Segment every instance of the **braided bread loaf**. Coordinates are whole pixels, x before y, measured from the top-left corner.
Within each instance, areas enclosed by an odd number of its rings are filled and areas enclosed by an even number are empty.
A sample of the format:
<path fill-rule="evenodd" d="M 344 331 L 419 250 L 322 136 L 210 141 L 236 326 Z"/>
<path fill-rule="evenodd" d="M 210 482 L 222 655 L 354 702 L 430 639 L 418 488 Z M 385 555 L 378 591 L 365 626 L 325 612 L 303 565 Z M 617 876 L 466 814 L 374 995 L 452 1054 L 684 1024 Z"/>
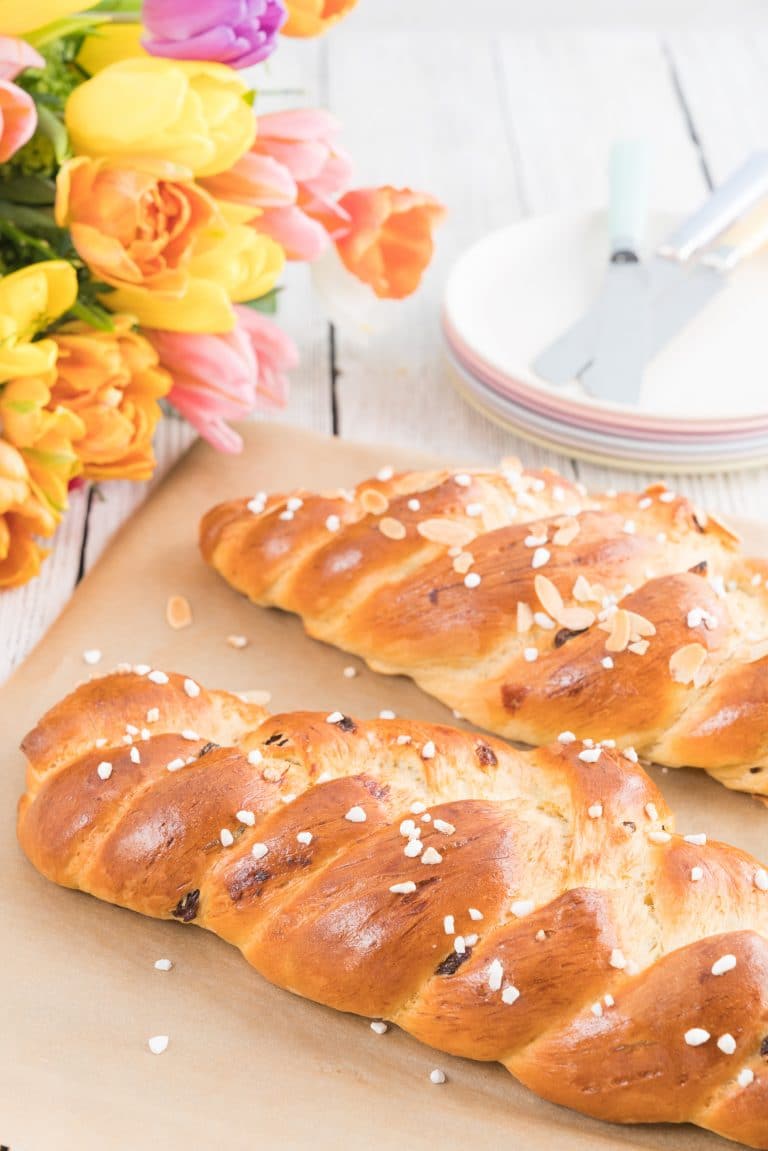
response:
<path fill-rule="evenodd" d="M 609 735 L 663 765 L 701 767 L 730 788 L 768 795 L 768 562 L 743 558 L 736 537 L 715 519 L 700 516 L 687 501 L 656 485 L 644 492 L 589 496 L 552 472 L 524 472 L 510 465 L 497 471 L 409 473 L 362 483 L 354 491 L 267 497 L 228 502 L 209 511 L 200 527 L 204 558 L 236 588 L 257 602 L 301 614 L 309 634 L 363 657 L 377 672 L 410 674 L 420 686 L 484 729 L 534 745 L 552 740 L 563 727 L 583 735 Z"/>
<path fill-rule="evenodd" d="M 388 720 L 360 722 L 337 713 L 271 715 L 232 696 L 142 668 L 88 682 L 51 710 L 22 744 L 29 760 L 28 787 L 19 807 L 19 837 L 31 862 L 49 879 L 149 915 L 204 926 L 237 946 L 263 977 L 296 993 L 347 1012 L 389 1019 L 434 1048 L 481 1060 L 499 1060 L 522 1082 L 546 1098 L 600 1118 L 621 1122 L 693 1122 L 757 1148 L 768 1146 L 768 872 L 736 848 L 670 834 L 671 813 L 633 756 L 569 739 L 529 752 L 446 727 Z"/>

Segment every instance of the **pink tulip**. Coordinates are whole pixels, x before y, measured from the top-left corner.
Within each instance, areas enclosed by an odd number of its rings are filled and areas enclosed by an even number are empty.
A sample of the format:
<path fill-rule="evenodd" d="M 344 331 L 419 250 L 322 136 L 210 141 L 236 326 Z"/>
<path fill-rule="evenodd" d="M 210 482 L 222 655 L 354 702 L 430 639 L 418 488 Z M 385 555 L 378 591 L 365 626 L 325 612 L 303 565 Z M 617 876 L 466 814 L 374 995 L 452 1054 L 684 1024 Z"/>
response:
<path fill-rule="evenodd" d="M 41 68 L 45 66 L 43 59 L 36 50 L 22 40 L 12 37 L 0 37 L 0 163 L 6 162 L 33 136 L 37 125 L 37 114 L 34 102 L 31 96 L 12 82 L 18 73 L 29 67 Z"/>
<path fill-rule="evenodd" d="M 252 225 L 283 245 L 289 260 L 314 260 L 325 250 L 329 242 L 345 232 L 349 218 L 336 201 L 350 186 L 352 171 L 350 159 L 334 143 L 340 127 L 335 118 L 321 109 L 299 109 L 258 116 L 258 134 L 252 149 L 227 172 L 202 181 L 214 196 L 263 209 Z"/>
<path fill-rule="evenodd" d="M 180 333 L 151 329 L 144 332 L 158 352 L 161 365 L 171 373 L 174 383 L 168 399 L 195 428 L 217 449 L 230 454 L 242 450 L 242 438 L 224 421 L 246 417 L 256 408 L 282 407 L 286 402 L 288 382 L 284 373 L 298 364 L 298 353 L 291 339 L 270 319 L 248 307 L 236 305 L 237 325 L 232 332 L 216 335 Z"/>
<path fill-rule="evenodd" d="M 16 37 L 0 36 L 0 80 L 14 80 L 19 73 L 27 68 L 45 69 L 45 60 L 34 48 L 25 41 Z"/>

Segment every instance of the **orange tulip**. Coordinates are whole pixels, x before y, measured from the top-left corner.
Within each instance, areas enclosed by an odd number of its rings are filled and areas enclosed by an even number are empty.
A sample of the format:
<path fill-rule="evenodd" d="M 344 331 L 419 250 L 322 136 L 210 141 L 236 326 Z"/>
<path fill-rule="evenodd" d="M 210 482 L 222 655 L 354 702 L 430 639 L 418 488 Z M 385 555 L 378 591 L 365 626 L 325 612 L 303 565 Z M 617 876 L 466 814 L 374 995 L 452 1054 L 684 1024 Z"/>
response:
<path fill-rule="evenodd" d="M 351 273 L 370 286 L 378 297 L 399 299 L 407 296 L 416 290 L 433 253 L 432 229 L 444 217 L 445 209 L 437 200 L 426 194 L 385 186 L 378 188 L 352 190 L 340 199 L 339 206 L 349 215 L 351 223 L 348 231 L 336 244 L 340 258 Z"/>
<path fill-rule="evenodd" d="M 23 507 L 30 494 L 28 471 L 19 450 L 0 438 L 0 588 L 20 585 L 38 573 L 43 552 L 32 539 L 33 526 L 14 510 Z"/>
<path fill-rule="evenodd" d="M 295 37 L 313 37 L 321 34 L 346 15 L 356 4 L 358 0 L 285 0 L 289 15 L 287 22 L 281 30 L 282 34 Z"/>
<path fill-rule="evenodd" d="M 0 588 L 20 585 L 37 574 L 45 553 L 34 537 L 52 535 L 67 506 L 68 483 L 81 469 L 71 441 L 83 434 L 84 426 L 77 415 L 62 408 L 50 409 L 50 381 L 47 376 L 16 379 L 5 385 L 0 394 L 0 422 L 4 438 L 0 440 Z"/>
<path fill-rule="evenodd" d="M 74 448 L 83 466 L 83 475 L 88 479 L 126 478 L 143 481 L 151 476 L 155 463 L 152 441 L 155 428 L 162 413 L 157 400 L 171 390 L 171 376 L 159 366 L 158 356 L 150 342 L 133 330 L 131 317 L 116 315 L 114 331 L 97 331 L 83 323 L 70 323 L 51 336 L 57 345 L 56 380 L 51 392 L 52 402 L 77 415 L 83 423 L 83 434 L 75 439 Z"/>
<path fill-rule="evenodd" d="M 220 332 L 232 330 L 236 323 L 230 302 L 256 298 L 271 289 L 283 265 L 283 252 L 275 242 L 243 224 L 254 211 L 220 205 L 181 168 L 158 161 L 142 160 L 140 169 L 121 161 L 79 157 L 64 164 L 57 177 L 56 216 L 58 225 L 68 227 L 75 247 L 96 278 L 107 283 L 113 290 L 101 297 L 105 307 L 134 315 L 143 326 L 187 332 Z"/>

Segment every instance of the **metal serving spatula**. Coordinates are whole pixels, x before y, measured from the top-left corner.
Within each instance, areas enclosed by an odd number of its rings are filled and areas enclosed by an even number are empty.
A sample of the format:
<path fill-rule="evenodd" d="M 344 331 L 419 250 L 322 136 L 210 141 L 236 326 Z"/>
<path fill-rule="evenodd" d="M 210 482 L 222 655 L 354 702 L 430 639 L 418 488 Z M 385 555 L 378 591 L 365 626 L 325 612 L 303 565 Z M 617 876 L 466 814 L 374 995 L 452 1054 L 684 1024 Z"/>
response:
<path fill-rule="evenodd" d="M 599 304 L 535 361 L 534 369 L 550 382 L 559 383 L 578 377 L 591 395 L 617 403 L 636 404 L 639 396 L 643 372 L 648 361 L 701 310 L 723 286 L 727 272 L 768 240 L 765 213 L 754 205 L 768 194 L 768 151 L 755 154 L 711 195 L 707 202 L 664 241 L 649 262 L 637 265 L 634 298 L 600 309 Z M 580 365 L 573 354 L 579 329 L 585 330 L 589 324 L 590 350 L 586 360 L 586 343 L 579 350 Z M 717 236 L 721 240 L 701 261 L 690 260 Z M 561 359 L 549 355 L 560 347 Z M 726 230 L 744 217 L 731 234 Z"/>
<path fill-rule="evenodd" d="M 531 366 L 536 373 L 553 384 L 562 385 L 578 377 L 592 361 L 602 328 L 609 324 L 626 309 L 631 310 L 638 305 L 645 290 L 645 279 L 640 267 L 639 254 L 644 239 L 647 216 L 648 184 L 648 148 L 645 142 L 638 140 L 618 141 L 611 149 L 609 164 L 609 241 L 610 259 L 600 291 L 594 303 L 580 319 L 537 356 Z"/>

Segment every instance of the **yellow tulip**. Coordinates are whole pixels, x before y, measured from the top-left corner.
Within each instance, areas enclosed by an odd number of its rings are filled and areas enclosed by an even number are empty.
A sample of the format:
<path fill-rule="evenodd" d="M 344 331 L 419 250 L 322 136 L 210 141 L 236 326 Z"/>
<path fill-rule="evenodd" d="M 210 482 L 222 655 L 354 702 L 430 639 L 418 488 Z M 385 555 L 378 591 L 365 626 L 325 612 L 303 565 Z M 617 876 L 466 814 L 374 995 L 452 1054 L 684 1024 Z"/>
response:
<path fill-rule="evenodd" d="M 35 530 L 42 535 L 51 535 L 67 505 L 67 490 L 70 479 L 80 472 L 81 466 L 71 442 L 85 435 L 85 425 L 78 415 L 62 407 L 49 408 L 55 371 L 45 376 L 11 381 L 0 391 L 0 421 L 4 439 L 19 451 L 27 468 L 30 497 L 20 510 L 35 522 Z"/>
<path fill-rule="evenodd" d="M 46 261 L 30 265 L 0 279 L 0 384 L 12 379 L 45 373 L 53 367 L 56 355 L 55 345 L 47 338 L 30 344 L 33 335 L 69 309 L 75 301 L 77 294 L 77 278 L 72 265 L 65 261 Z"/>
<path fill-rule="evenodd" d="M 285 259 L 283 249 L 270 237 L 244 225 L 236 225 L 217 235 L 212 229 L 198 238 L 193 252 L 190 268 L 193 275 L 207 281 L 219 284 L 232 302 L 242 302 L 260 297 L 272 289 L 284 265 Z"/>
<path fill-rule="evenodd" d="M 140 42 L 144 31 L 141 24 L 137 23 L 106 23 L 98 27 L 91 33 L 85 37 L 76 58 L 76 62 L 88 75 L 92 76 L 112 64 L 130 57 L 149 56 L 142 47 Z"/>
<path fill-rule="evenodd" d="M 21 36 L 61 18 L 82 10 L 85 5 L 77 0 L 0 0 L 0 27 L 4 36 Z"/>
<path fill-rule="evenodd" d="M 124 60 L 110 65 L 72 92 L 66 106 L 66 124 L 75 153 L 115 159 L 138 156 L 167 160 L 180 165 L 197 175 L 211 175 L 230 168 L 250 147 L 256 135 L 256 119 L 250 106 L 246 103 L 247 87 L 234 70 L 220 64 L 194 61 L 172 61 L 148 56 Z"/>

